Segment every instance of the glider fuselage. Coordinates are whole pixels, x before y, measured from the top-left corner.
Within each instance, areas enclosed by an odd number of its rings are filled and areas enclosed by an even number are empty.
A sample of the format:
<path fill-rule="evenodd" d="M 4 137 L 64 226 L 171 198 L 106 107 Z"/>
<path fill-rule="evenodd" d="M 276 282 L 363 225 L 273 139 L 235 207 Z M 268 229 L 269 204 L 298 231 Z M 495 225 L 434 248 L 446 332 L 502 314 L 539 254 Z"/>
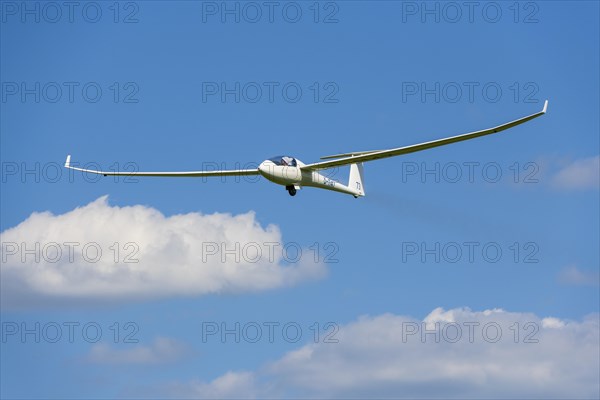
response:
<path fill-rule="evenodd" d="M 361 195 L 359 191 L 351 188 L 331 178 L 325 176 L 315 171 L 301 169 L 305 164 L 297 159 L 293 159 L 295 165 L 279 165 L 271 160 L 266 160 L 261 163 L 258 168 L 260 175 L 270 181 L 287 187 L 292 186 L 298 189 L 304 186 L 315 187 L 340 192 L 357 196 Z"/>

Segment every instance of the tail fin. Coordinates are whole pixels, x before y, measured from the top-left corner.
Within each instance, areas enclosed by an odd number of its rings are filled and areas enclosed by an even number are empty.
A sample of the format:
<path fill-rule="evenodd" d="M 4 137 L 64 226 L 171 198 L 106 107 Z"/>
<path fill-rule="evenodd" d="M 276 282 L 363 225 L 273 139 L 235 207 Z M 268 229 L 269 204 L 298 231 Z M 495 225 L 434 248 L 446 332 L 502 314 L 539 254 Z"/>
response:
<path fill-rule="evenodd" d="M 349 181 L 348 186 L 352 189 L 358 191 L 358 196 L 365 196 L 365 190 L 363 182 L 364 182 L 363 177 L 364 176 L 363 169 L 363 163 L 356 163 L 350 165 L 350 170 Z"/>

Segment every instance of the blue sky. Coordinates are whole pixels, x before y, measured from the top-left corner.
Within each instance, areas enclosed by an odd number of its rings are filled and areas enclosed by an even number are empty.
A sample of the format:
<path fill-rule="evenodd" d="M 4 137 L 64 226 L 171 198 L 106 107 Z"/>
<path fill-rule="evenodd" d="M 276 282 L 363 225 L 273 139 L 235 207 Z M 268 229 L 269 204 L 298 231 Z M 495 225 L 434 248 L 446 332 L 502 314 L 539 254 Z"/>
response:
<path fill-rule="evenodd" d="M 71 14 L 62 3 L 2 2 L 0 39 L 2 188 L 0 196 L 2 243 L 2 398 L 123 397 L 491 397 L 548 397 L 536 360 L 551 366 L 547 376 L 571 370 L 570 376 L 551 381 L 558 397 L 597 397 L 599 282 L 599 117 L 599 10 L 597 2 L 480 2 L 471 11 L 461 3 L 419 2 L 277 2 L 271 12 L 263 3 L 177 2 L 77 3 Z M 549 98 L 547 115 L 501 134 L 364 165 L 366 198 L 307 188 L 294 197 L 262 178 L 255 181 L 143 178 L 136 182 L 69 174 L 61 167 L 67 154 L 81 164 L 125 168 L 128 162 L 140 170 L 195 170 L 203 168 L 253 166 L 276 154 L 290 154 L 308 163 L 328 154 L 403 146 L 490 127 L 540 110 Z M 539 344 L 444 343 L 437 356 L 426 343 L 397 343 L 399 321 L 486 321 L 503 324 L 505 337 L 514 323 L 533 322 L 539 329 Z M 201 249 L 224 240 L 231 246 L 272 241 L 291 249 L 303 248 L 299 263 L 290 255 L 254 265 L 216 257 L 198 263 Z M 99 243 L 104 252 L 101 263 L 64 260 L 54 263 L 20 260 L 24 248 L 66 242 Z M 303 335 L 294 344 L 277 331 L 272 343 L 263 336 L 255 343 L 217 335 L 202 339 L 208 324 L 248 327 L 270 323 L 300 325 Z M 64 323 L 97 324 L 103 331 L 97 344 L 77 333 L 71 344 Z M 473 373 L 456 373 L 453 385 L 435 363 L 487 372 L 483 384 L 471 381 Z M 418 379 L 395 368 L 408 363 L 427 372 Z M 52 344 L 42 331 L 60 325 L 64 336 Z M 512 358 L 526 372 L 510 375 L 504 359 Z M 576 362 L 582 338 L 591 342 L 583 362 Z M 137 247 L 139 264 L 123 264 L 123 257 Z M 43 337 L 20 336 L 23 326 L 35 330 L 36 322 Z M 323 343 L 323 335 L 336 329 L 339 343 Z M 122 343 L 131 326 L 138 343 Z M 347 181 L 348 169 L 334 170 L 334 178 Z M 500 364 L 500 370 L 485 369 L 490 356 Z M 112 242 L 119 243 L 118 263 L 112 261 Z M 385 353 L 406 356 L 406 362 L 385 359 Z M 319 325 L 319 343 L 313 343 L 314 323 Z M 119 343 L 114 343 L 115 322 L 119 322 Z M 572 355 L 552 351 L 563 345 Z M 466 243 L 474 243 L 472 261 Z"/>

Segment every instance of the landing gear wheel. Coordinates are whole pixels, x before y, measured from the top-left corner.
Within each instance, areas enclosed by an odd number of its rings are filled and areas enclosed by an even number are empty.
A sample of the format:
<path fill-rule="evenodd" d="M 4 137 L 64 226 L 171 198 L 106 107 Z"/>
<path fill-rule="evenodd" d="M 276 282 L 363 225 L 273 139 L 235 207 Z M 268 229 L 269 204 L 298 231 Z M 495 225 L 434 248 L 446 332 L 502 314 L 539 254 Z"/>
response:
<path fill-rule="evenodd" d="M 287 189 L 290 195 L 291 196 L 295 196 L 297 191 L 295 187 L 293 186 L 286 186 L 286 191 Z"/>

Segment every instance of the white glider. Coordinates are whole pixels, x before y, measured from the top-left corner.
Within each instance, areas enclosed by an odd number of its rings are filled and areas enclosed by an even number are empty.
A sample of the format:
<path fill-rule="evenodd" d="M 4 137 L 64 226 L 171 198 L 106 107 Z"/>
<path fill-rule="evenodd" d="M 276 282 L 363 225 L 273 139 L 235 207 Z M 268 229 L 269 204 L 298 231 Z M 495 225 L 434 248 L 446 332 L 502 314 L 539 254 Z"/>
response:
<path fill-rule="evenodd" d="M 255 169 L 208 171 L 162 172 L 124 172 L 92 170 L 71 166 L 70 155 L 67 156 L 65 167 L 83 172 L 111 176 L 119 175 L 126 176 L 183 177 L 235 176 L 250 175 L 261 175 L 272 182 L 285 186 L 291 196 L 295 195 L 297 190 L 304 186 L 331 190 L 353 195 L 355 198 L 365 196 L 363 173 L 363 162 L 402 155 L 479 137 L 500 132 L 531 120 L 546 113 L 549 100 L 546 100 L 543 108 L 540 112 L 491 128 L 436 140 L 414 145 L 384 150 L 377 150 L 347 153 L 321 157 L 322 160 L 329 160 L 309 164 L 305 164 L 296 158 L 288 156 L 282 156 L 274 157 L 264 161 Z M 345 185 L 322 175 L 317 171 L 345 165 L 350 165 L 349 183 Z"/>

